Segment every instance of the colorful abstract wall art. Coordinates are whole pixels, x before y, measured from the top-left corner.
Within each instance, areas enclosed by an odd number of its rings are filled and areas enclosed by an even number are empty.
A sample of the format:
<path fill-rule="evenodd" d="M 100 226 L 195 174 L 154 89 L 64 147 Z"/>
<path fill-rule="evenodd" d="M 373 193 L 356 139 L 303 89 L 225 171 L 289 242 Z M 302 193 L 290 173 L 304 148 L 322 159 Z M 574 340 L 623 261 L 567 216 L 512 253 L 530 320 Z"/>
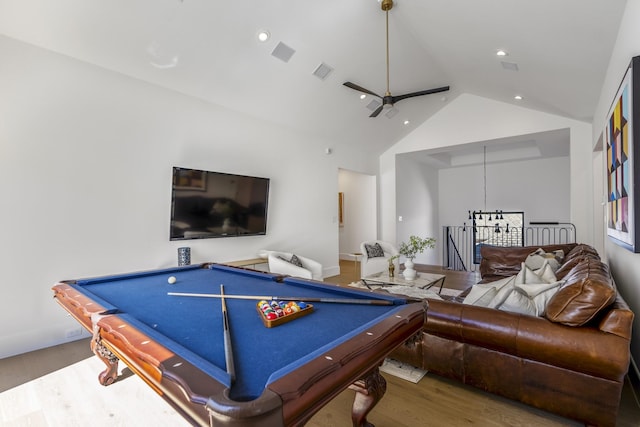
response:
<path fill-rule="evenodd" d="M 604 133 L 606 145 L 607 203 L 607 235 L 617 243 L 636 253 L 639 248 L 635 243 L 640 243 L 637 238 L 636 221 L 637 204 L 635 198 L 635 182 L 638 178 L 635 168 L 634 156 L 638 142 L 635 137 L 633 120 L 635 96 L 635 74 L 640 75 L 640 57 L 635 57 L 632 61 L 625 75 L 609 113 Z"/>

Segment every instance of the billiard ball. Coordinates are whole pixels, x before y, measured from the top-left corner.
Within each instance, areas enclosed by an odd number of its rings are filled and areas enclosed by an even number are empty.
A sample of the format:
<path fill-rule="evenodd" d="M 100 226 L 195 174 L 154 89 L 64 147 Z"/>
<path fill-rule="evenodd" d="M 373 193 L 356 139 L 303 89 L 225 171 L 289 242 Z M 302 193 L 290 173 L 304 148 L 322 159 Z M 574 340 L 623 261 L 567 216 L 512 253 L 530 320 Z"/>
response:
<path fill-rule="evenodd" d="M 176 278 L 174 276 L 170 276 L 168 279 L 168 283 L 171 284 L 177 283 L 176 282 Z"/>

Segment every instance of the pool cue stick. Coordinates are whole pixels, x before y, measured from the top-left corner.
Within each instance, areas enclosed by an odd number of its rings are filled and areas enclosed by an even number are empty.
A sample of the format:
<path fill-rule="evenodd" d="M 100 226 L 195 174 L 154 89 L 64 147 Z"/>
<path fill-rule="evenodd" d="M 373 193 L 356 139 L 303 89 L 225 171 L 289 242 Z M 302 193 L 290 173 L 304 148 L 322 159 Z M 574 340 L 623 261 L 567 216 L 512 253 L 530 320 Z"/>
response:
<path fill-rule="evenodd" d="M 231 379 L 231 383 L 235 382 L 235 368 L 233 356 L 230 331 L 228 318 L 228 314 L 225 299 L 224 290 L 224 286 L 222 283 L 220 286 L 221 300 L 222 311 L 224 328 L 224 340 L 225 360 L 228 374 L 229 374 Z"/>
<path fill-rule="evenodd" d="M 285 300 L 292 301 L 317 302 L 351 304 L 372 305 L 394 305 L 393 301 L 383 300 L 359 299 L 337 298 L 319 298 L 315 297 L 293 296 L 289 297 L 279 296 L 264 296 L 242 295 L 224 295 L 214 294 L 188 293 L 168 292 L 168 295 L 173 296 L 196 297 L 221 298 L 232 299 L 257 300 L 270 300 L 281 301 Z"/>

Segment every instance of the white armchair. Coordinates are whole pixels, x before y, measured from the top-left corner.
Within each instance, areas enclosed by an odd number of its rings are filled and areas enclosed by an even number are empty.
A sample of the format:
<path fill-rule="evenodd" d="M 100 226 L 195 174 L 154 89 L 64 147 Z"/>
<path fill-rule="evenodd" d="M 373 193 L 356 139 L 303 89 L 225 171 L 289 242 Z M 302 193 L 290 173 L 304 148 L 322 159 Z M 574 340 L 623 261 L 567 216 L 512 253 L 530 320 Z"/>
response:
<path fill-rule="evenodd" d="M 376 273 L 383 272 L 388 270 L 388 262 L 391 257 L 399 253 L 397 249 L 390 243 L 378 240 L 361 242 L 361 251 L 362 255 L 361 262 L 361 277 L 365 277 Z M 370 256 L 365 245 L 374 246 L 377 242 L 383 250 L 383 256 Z M 397 257 L 394 261 L 396 272 L 399 272 L 399 261 Z"/>
<path fill-rule="evenodd" d="M 260 257 L 268 259 L 269 271 L 273 273 L 282 274 L 321 281 L 323 280 L 323 267 L 319 262 L 296 254 L 296 257 L 302 266 L 295 265 L 290 261 L 294 255 L 293 253 L 274 251 L 261 251 L 259 255 Z"/>

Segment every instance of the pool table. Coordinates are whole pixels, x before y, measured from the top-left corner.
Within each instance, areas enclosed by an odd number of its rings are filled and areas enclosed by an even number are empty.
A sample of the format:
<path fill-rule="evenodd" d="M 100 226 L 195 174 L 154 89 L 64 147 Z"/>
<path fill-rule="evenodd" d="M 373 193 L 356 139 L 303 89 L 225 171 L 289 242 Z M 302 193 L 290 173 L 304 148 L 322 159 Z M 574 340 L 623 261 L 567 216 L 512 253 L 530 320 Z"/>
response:
<path fill-rule="evenodd" d="M 279 426 L 302 425 L 325 404 L 347 387 L 356 390 L 352 416 L 354 425 L 369 426 L 366 416 L 384 393 L 387 385 L 377 369 L 384 357 L 421 329 L 426 315 L 426 303 L 308 280 L 217 264 L 201 264 L 174 268 L 60 282 L 53 287 L 55 298 L 71 315 L 93 334 L 91 345 L 93 352 L 108 366 L 99 376 L 100 383 L 107 386 L 117 379 L 119 359 L 194 425 L 257 426 Z M 248 298 L 255 295 L 314 300 L 311 313 L 274 327 L 266 327 L 256 306 L 259 302 Z M 235 375 L 226 370 L 224 337 L 225 316 Z M 221 283 L 224 287 L 226 312 L 223 316 L 221 298 L 170 295 L 175 293 L 220 294 Z M 325 302 L 333 299 L 350 299 L 355 303 Z M 177 278 L 174 284 L 168 283 L 171 276 Z"/>

